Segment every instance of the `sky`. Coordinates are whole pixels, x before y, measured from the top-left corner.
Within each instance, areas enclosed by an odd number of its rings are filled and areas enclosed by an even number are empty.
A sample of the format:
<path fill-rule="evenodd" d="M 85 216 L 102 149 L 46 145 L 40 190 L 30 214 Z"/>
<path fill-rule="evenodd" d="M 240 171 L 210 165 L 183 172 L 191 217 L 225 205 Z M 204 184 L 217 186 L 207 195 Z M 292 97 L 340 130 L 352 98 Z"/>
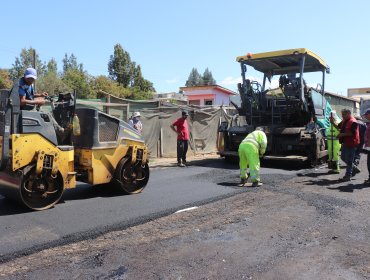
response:
<path fill-rule="evenodd" d="M 331 73 L 326 79 L 326 91 L 347 95 L 347 88 L 370 87 L 370 1 L 364 0 L 343 1 L 339 0 L 283 1 L 227 0 L 158 0 L 154 1 L 134 0 L 76 1 L 67 0 L 57 1 L 35 0 L 31 2 L 22 0 L 15 1 L 2 1 L 0 7 L 2 24 L 0 46 L 0 68 L 10 68 L 23 48 L 35 47 L 41 60 L 46 62 L 53 58 L 58 62 L 58 70 L 62 70 L 62 60 L 65 54 L 74 54 L 90 75 L 108 75 L 107 64 L 116 44 L 120 44 L 130 55 L 132 60 L 141 65 L 143 76 L 153 83 L 157 92 L 178 92 L 180 87 L 184 85 L 193 67 L 202 75 L 207 66 L 218 84 L 235 91 L 240 80 L 240 66 L 235 60 L 237 56 L 262 52 L 295 48 L 308 48 L 323 58 L 330 67 Z M 248 70 L 248 76 L 258 79 L 262 76 L 257 72 Z"/>

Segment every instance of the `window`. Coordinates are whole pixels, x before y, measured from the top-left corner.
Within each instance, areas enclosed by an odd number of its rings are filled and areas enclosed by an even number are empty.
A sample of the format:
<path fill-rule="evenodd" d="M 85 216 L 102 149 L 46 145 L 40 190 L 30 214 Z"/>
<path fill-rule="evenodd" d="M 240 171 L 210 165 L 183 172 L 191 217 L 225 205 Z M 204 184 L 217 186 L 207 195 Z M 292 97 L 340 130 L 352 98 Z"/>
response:
<path fill-rule="evenodd" d="M 200 105 L 200 100 L 189 100 L 189 105 Z"/>
<path fill-rule="evenodd" d="M 204 105 L 213 105 L 213 100 L 204 100 Z"/>

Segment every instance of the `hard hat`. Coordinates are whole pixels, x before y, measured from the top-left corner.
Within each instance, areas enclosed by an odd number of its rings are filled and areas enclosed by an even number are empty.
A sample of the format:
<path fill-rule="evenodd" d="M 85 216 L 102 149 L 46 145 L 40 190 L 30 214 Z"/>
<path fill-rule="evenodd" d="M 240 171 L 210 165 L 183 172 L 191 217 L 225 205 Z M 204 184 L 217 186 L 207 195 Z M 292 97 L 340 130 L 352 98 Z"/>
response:
<path fill-rule="evenodd" d="M 133 115 L 133 117 L 140 117 L 141 116 L 140 112 L 134 112 Z"/>
<path fill-rule="evenodd" d="M 24 77 L 27 78 L 32 78 L 36 80 L 37 78 L 37 73 L 36 69 L 32 68 L 28 68 L 25 70 Z"/>

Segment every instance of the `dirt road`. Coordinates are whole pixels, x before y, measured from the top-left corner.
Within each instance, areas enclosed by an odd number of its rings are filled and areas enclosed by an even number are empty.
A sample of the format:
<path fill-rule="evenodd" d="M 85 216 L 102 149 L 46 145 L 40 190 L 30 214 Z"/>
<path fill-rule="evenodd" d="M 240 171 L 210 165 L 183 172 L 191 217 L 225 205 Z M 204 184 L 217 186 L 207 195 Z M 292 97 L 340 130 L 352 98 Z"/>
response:
<path fill-rule="evenodd" d="M 0 265 L 0 279 L 7 279 L 366 279 L 370 278 L 370 189 L 362 184 L 367 172 L 361 172 L 354 181 L 347 183 L 338 182 L 339 175 L 326 175 L 327 169 L 309 170 L 296 178 L 283 175 L 259 188 L 248 188 L 241 194 L 191 210 L 170 215 L 123 231 L 111 232 L 92 240 L 88 240 L 42 251 L 29 256 L 22 257 Z M 234 186 L 236 181 L 220 180 L 219 184 Z"/>

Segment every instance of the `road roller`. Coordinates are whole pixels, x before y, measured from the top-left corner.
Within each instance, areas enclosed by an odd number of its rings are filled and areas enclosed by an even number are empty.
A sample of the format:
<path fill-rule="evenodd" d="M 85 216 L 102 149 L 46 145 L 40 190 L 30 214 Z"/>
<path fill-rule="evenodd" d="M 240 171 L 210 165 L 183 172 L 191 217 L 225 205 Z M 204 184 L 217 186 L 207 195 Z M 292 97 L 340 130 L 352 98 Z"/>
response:
<path fill-rule="evenodd" d="M 140 193 L 148 183 L 149 178 L 148 149 L 142 136 L 125 122 L 119 119 L 92 108 L 76 108 L 76 95 L 72 93 L 65 93 L 51 99 L 52 112 L 43 112 L 39 110 L 21 110 L 17 85 L 10 90 L 1 90 L 0 109 L 0 195 L 16 200 L 32 210 L 44 210 L 53 207 L 61 198 L 65 190 L 75 188 L 78 181 L 101 187 L 108 187 L 115 185 L 118 192 L 130 194 Z"/>

